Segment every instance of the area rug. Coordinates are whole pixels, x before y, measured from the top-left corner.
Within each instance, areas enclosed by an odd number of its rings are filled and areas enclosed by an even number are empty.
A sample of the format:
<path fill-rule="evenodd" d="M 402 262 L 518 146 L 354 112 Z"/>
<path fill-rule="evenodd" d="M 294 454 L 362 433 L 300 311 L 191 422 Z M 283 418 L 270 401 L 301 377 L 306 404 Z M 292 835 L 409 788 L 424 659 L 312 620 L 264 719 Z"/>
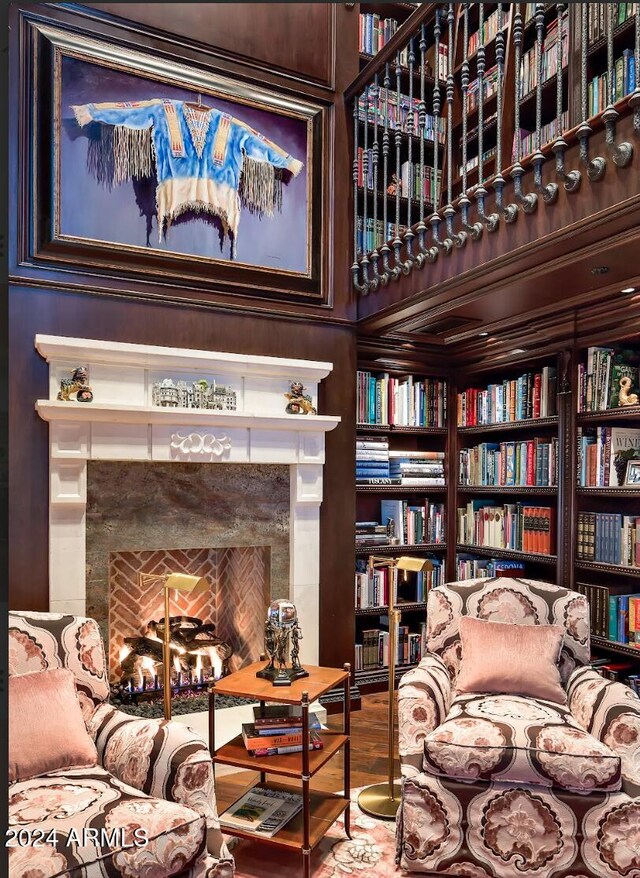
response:
<path fill-rule="evenodd" d="M 313 878 L 340 878 L 374 876 L 378 878 L 396 878 L 395 855 L 395 822 L 374 819 L 365 814 L 357 806 L 358 789 L 352 792 L 351 821 L 352 841 L 344 833 L 342 818 L 338 820 L 313 852 L 311 860 Z M 265 844 L 242 840 L 232 847 L 236 865 L 235 878 L 301 878 L 301 854 L 295 850 L 291 852 Z"/>

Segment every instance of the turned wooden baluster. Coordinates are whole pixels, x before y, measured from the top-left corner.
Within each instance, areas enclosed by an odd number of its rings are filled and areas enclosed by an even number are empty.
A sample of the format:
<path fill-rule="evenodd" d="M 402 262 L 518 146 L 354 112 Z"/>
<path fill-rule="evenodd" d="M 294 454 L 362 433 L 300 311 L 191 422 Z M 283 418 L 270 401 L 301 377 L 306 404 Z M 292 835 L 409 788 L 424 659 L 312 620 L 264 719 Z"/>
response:
<path fill-rule="evenodd" d="M 461 223 L 463 227 L 471 236 L 472 240 L 477 240 L 482 236 L 483 228 L 482 224 L 478 222 L 473 224 L 469 223 L 469 209 L 471 204 L 467 190 L 468 173 L 467 166 L 468 99 L 469 73 L 468 44 L 469 40 L 468 23 L 468 4 L 465 3 L 463 9 L 463 61 L 461 71 L 462 110 L 462 193 L 459 203 L 461 211 Z"/>
<path fill-rule="evenodd" d="M 493 186 L 495 191 L 496 211 L 508 224 L 517 220 L 518 212 L 517 204 L 513 202 L 503 207 L 503 191 L 505 183 L 502 171 L 503 94 L 505 53 L 503 13 L 502 4 L 498 4 L 497 15 L 497 31 L 495 40 L 496 46 L 496 61 L 498 76 L 497 89 L 497 136 L 496 159 L 496 175 L 493 182 Z"/>
<path fill-rule="evenodd" d="M 522 194 L 522 178 L 525 172 L 521 163 L 522 155 L 522 140 L 520 134 L 520 105 L 522 85 L 522 57 L 523 27 L 522 14 L 520 8 L 520 4 L 516 4 L 514 15 L 513 33 L 515 62 L 515 86 L 514 125 L 516 146 L 515 151 L 515 162 L 511 172 L 511 176 L 514 182 L 514 193 L 515 201 L 525 213 L 530 214 L 536 210 L 538 198 L 535 193 Z"/>
<path fill-rule="evenodd" d="M 436 132 L 436 140 L 439 129 L 440 111 L 440 37 L 441 33 L 440 16 L 440 9 L 436 6 L 434 31 L 435 41 L 435 74 L 433 96 L 433 107 L 434 125 Z M 432 239 L 434 246 L 431 251 L 436 255 L 441 249 L 447 254 L 452 252 L 453 244 L 451 238 L 439 239 L 440 218 L 438 211 L 437 199 L 434 199 L 434 211 L 430 219 L 432 230 Z M 435 142 L 434 147 L 433 176 L 435 191 L 438 192 L 438 175 L 439 151 Z"/>
<path fill-rule="evenodd" d="M 547 205 L 553 203 L 557 200 L 559 188 L 556 183 L 542 184 L 542 166 L 545 162 L 545 158 L 541 150 L 542 108 L 543 47 L 545 32 L 545 8 L 543 3 L 537 3 L 535 12 L 536 38 L 535 51 L 537 76 L 536 93 L 536 123 L 535 140 L 536 150 L 532 159 L 534 171 L 534 187 Z M 562 77 L 562 68 L 560 67 L 557 72 L 558 79 Z"/>
<path fill-rule="evenodd" d="M 556 89 L 556 118 L 555 127 L 556 139 L 552 148 L 556 158 L 556 176 L 562 181 L 567 192 L 577 192 L 581 183 L 581 172 L 576 169 L 566 172 L 564 166 L 564 157 L 567 146 L 563 136 L 562 114 L 563 110 L 563 79 L 562 70 L 565 14 L 566 4 L 557 2 L 557 30 L 558 36 L 556 46 L 556 65 L 558 71 Z"/>

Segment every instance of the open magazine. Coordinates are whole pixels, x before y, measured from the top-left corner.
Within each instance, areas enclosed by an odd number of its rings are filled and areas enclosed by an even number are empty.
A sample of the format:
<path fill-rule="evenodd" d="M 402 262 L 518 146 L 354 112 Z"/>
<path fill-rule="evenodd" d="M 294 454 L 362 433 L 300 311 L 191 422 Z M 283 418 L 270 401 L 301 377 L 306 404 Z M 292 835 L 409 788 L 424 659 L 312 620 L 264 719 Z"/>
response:
<path fill-rule="evenodd" d="M 222 829 L 226 828 L 243 830 L 249 832 L 255 832 L 267 837 L 273 836 L 283 827 L 302 809 L 303 802 L 301 794 L 292 793 L 256 786 L 230 806 L 219 818 Z"/>

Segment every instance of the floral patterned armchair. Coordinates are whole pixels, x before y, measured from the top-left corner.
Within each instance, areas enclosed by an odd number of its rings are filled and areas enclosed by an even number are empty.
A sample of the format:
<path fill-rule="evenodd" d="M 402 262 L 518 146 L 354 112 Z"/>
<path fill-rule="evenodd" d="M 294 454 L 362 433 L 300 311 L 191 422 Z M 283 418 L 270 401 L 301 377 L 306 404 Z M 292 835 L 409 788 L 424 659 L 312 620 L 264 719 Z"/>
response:
<path fill-rule="evenodd" d="M 11 878 L 31 878 L 35 876 L 69 876 L 73 878 L 161 878 L 178 875 L 188 878 L 233 878 L 234 863 L 221 835 L 216 810 L 212 763 L 208 748 L 199 736 L 181 723 L 136 719 L 106 704 L 109 692 L 103 644 L 97 623 L 91 619 L 52 613 L 14 612 L 9 615 L 9 673 L 15 675 L 62 667 L 72 670 L 85 720 L 98 752 L 99 764 L 95 768 L 60 771 L 12 784 L 9 790 L 9 829 L 40 839 L 40 843 L 9 848 Z M 149 840 L 141 847 L 118 843 L 137 827 Z M 42 731 L 46 736 L 46 717 Z"/>
<path fill-rule="evenodd" d="M 521 579 L 498 578 L 459 582 L 432 589 L 427 602 L 428 655 L 401 679 L 399 687 L 399 743 L 403 780 L 396 830 L 398 863 L 408 871 L 474 878 L 511 878 L 516 875 L 550 878 L 634 878 L 640 877 L 640 700 L 627 686 L 606 680 L 587 665 L 590 656 L 588 607 L 584 596 L 547 583 Z M 566 631 L 559 669 L 567 697 L 567 706 L 532 698 L 509 695 L 456 694 L 455 683 L 461 656 L 458 622 L 464 613 L 482 619 L 523 624 L 562 624 Z"/>

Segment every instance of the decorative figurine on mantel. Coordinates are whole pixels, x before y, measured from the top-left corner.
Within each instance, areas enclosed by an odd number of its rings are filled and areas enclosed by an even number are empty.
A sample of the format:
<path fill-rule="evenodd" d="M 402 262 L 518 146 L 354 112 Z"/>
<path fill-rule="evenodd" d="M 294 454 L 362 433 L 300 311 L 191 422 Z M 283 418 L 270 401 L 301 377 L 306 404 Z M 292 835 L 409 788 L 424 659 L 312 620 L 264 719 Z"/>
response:
<path fill-rule="evenodd" d="M 290 392 L 284 394 L 289 401 L 285 409 L 288 414 L 301 415 L 311 414 L 316 415 L 318 410 L 313 406 L 311 396 L 304 393 L 304 387 L 301 382 L 295 381 L 290 384 Z"/>
<path fill-rule="evenodd" d="M 71 378 L 63 378 L 60 382 L 60 390 L 57 396 L 57 400 L 62 401 L 70 401 L 70 394 L 76 393 L 76 402 L 89 402 L 93 401 L 93 395 L 91 387 L 88 384 L 88 371 L 86 366 L 79 366 L 73 372 Z"/>
<path fill-rule="evenodd" d="M 287 599 L 279 599 L 272 602 L 268 608 L 265 626 L 265 648 L 269 658 L 269 662 L 266 667 L 256 673 L 256 677 L 270 680 L 274 686 L 290 686 L 294 680 L 309 676 L 308 672 L 303 669 L 299 662 L 299 642 L 302 638 L 302 634 L 298 624 L 296 607 Z M 287 667 L 287 660 L 291 644 L 291 662 Z"/>

